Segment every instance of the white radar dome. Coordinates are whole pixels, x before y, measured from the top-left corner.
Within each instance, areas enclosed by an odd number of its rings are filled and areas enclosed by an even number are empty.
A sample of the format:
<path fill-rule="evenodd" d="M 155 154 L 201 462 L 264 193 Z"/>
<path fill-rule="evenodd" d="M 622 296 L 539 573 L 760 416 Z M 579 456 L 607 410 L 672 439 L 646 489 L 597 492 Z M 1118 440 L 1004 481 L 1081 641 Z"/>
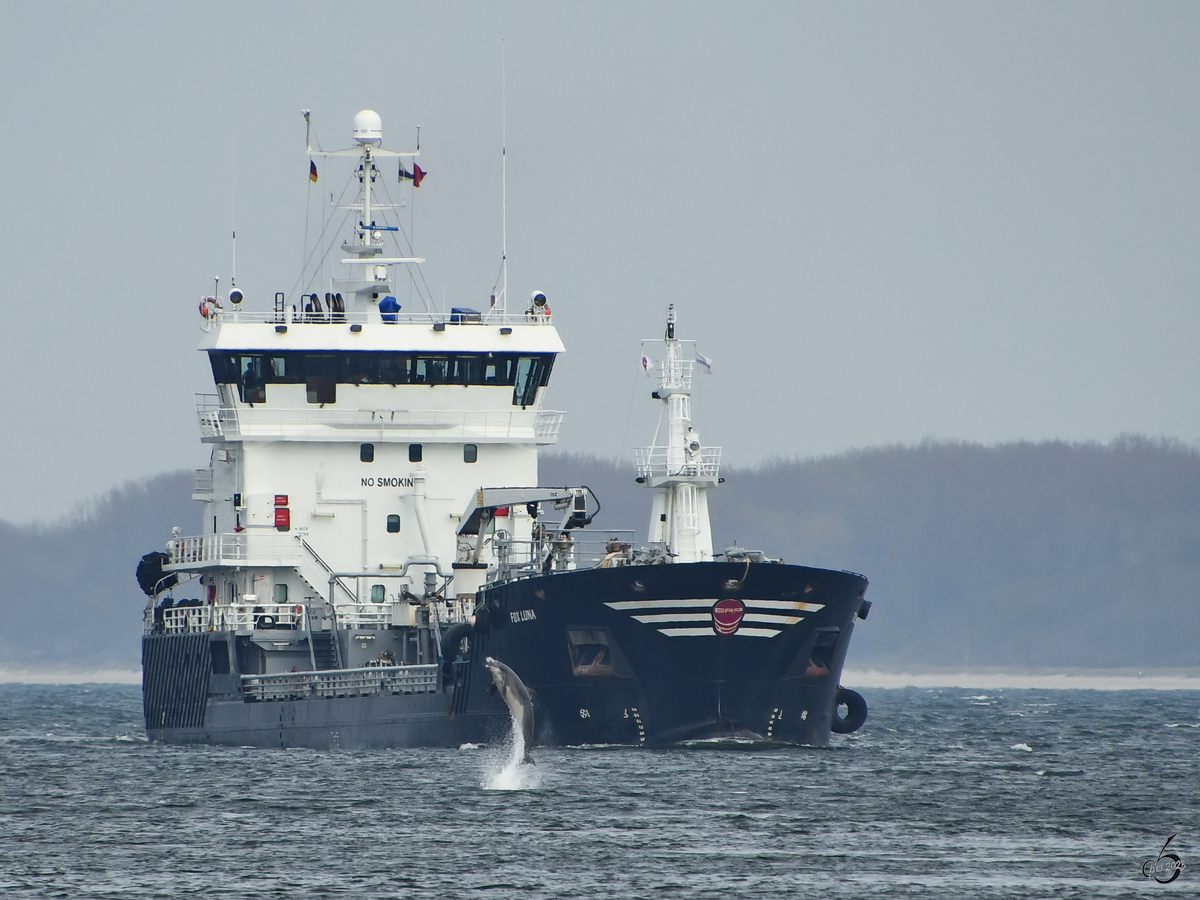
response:
<path fill-rule="evenodd" d="M 354 116 L 353 125 L 353 138 L 361 144 L 380 144 L 382 137 L 382 127 L 381 118 L 374 110 L 361 110 Z"/>

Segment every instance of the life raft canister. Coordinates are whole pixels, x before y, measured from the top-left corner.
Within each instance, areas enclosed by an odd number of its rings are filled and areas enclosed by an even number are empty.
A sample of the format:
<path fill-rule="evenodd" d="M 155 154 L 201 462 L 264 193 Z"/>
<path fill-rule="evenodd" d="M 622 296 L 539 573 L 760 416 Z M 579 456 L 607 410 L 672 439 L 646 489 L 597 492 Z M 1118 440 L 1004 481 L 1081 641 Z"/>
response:
<path fill-rule="evenodd" d="M 848 734 L 858 730 L 866 721 L 868 710 L 865 699 L 858 692 L 838 686 L 831 723 L 831 730 L 838 734 Z M 839 709 L 844 705 L 848 709 L 845 717 L 839 716 Z"/>

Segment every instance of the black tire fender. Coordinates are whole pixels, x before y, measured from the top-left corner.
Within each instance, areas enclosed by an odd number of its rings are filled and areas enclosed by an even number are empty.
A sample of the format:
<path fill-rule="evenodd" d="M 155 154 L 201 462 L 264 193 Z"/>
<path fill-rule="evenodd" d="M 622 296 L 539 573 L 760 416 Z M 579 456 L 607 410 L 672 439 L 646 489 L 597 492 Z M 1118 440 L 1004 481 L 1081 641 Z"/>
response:
<path fill-rule="evenodd" d="M 454 676 L 454 662 L 461 641 L 470 635 L 473 629 L 469 622 L 460 622 L 452 627 L 443 634 L 440 648 L 441 662 L 441 671 L 444 678 L 450 681 Z"/>
<path fill-rule="evenodd" d="M 865 723 L 868 713 L 868 708 L 865 699 L 856 691 L 838 686 L 831 723 L 831 730 L 838 734 L 847 734 L 855 732 Z M 839 716 L 839 710 L 842 705 L 847 706 L 847 713 L 845 717 Z"/>

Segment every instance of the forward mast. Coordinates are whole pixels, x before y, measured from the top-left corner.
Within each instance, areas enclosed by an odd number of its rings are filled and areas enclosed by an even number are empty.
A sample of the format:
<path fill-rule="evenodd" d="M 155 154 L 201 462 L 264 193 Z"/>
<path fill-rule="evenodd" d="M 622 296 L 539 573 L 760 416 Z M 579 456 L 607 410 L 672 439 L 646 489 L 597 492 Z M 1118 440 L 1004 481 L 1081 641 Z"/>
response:
<path fill-rule="evenodd" d="M 659 387 L 652 396 L 665 404 L 654 446 L 636 449 L 638 482 L 655 491 L 648 538 L 652 548 L 675 562 L 709 561 L 713 558 L 712 537 L 706 492 L 721 481 L 719 475 L 721 448 L 705 447 L 691 423 L 691 388 L 696 360 L 688 357 L 686 350 L 694 348 L 693 343 L 676 338 L 676 313 L 672 303 L 667 310 L 663 358 L 656 362 L 644 356 L 643 363 L 650 371 L 657 370 Z M 656 439 L 665 431 L 665 443 L 659 444 Z"/>

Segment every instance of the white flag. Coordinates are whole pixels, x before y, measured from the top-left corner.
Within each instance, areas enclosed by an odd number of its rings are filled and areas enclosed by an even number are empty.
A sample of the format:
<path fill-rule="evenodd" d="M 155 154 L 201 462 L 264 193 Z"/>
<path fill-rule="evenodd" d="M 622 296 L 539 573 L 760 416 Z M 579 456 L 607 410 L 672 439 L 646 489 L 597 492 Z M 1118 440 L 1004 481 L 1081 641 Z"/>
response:
<path fill-rule="evenodd" d="M 697 351 L 696 362 L 706 370 L 710 374 L 712 374 L 713 368 L 713 361 Z"/>
<path fill-rule="evenodd" d="M 641 365 L 646 375 L 649 376 L 654 366 L 653 361 L 647 356 L 643 354 L 641 357 Z"/>

